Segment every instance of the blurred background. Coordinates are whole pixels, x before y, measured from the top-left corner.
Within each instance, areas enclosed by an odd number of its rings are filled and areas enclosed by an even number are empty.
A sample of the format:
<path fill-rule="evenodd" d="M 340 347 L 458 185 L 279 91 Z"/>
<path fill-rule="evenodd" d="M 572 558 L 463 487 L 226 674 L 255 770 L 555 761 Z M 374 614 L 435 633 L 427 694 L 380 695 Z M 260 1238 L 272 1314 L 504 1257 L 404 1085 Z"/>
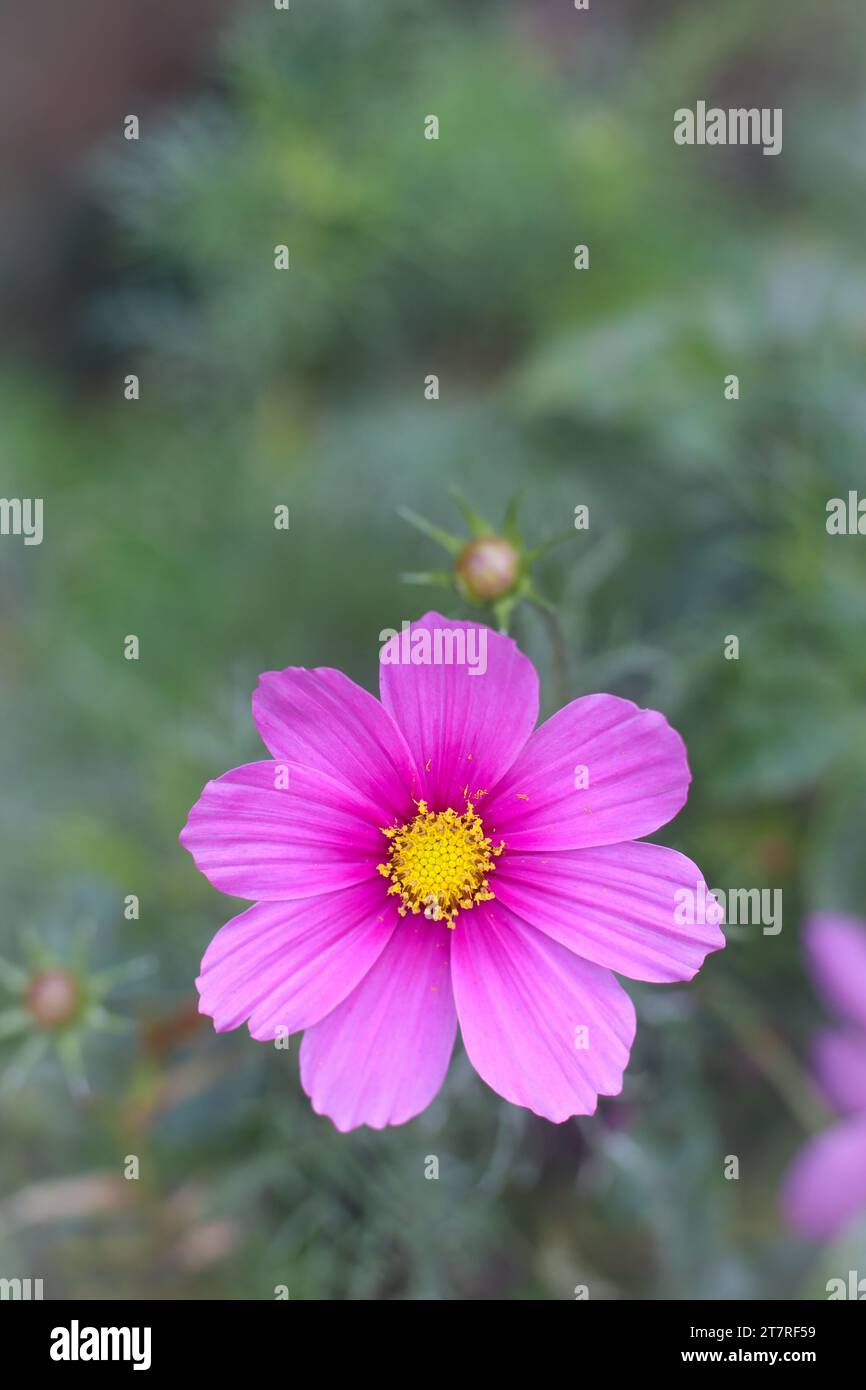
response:
<path fill-rule="evenodd" d="M 618 0 L 578 14 L 569 1 L 292 0 L 290 12 L 227 0 L 87 0 L 1 7 L 0 450 L 3 495 L 45 498 L 44 543 L 0 542 L 2 919 L 0 923 L 0 1275 L 44 1277 L 46 1298 L 272 1298 L 277 1284 L 303 1299 L 568 1299 L 585 1283 L 592 1298 L 824 1298 L 827 1278 L 866 1267 L 866 1223 L 819 1247 L 786 1231 L 777 1206 L 782 1173 L 828 1114 L 808 1078 L 808 1045 L 824 1014 L 802 965 L 800 927 L 817 907 L 866 915 L 866 542 L 825 533 L 826 502 L 866 483 L 866 349 L 864 11 L 859 0 L 727 0 L 726 5 Z M 460 531 L 450 484 L 497 524 L 517 490 L 527 540 L 572 532 L 539 562 L 535 580 L 557 615 L 519 606 L 511 630 L 542 671 L 544 708 L 601 689 L 662 709 L 687 740 L 694 780 L 688 808 L 656 838 L 695 857 L 711 886 L 782 889 L 783 931 L 737 926 L 692 986 L 628 986 L 639 1011 L 639 1034 L 622 1097 L 558 1128 L 497 1099 L 457 1051 L 443 1092 L 425 1115 L 401 1129 L 341 1135 L 312 1112 L 297 1079 L 297 1058 L 199 1019 L 193 981 L 209 938 L 239 907 L 210 888 L 176 840 L 204 781 L 261 753 L 248 702 L 259 671 L 291 665 L 334 665 L 375 690 L 379 631 L 432 607 L 467 616 L 453 592 L 401 583 L 403 571 L 447 568 L 447 558 L 397 514 L 401 506 Z M 784 149 L 675 147 L 673 110 L 697 103 L 784 108 Z M 291 271 L 274 272 L 278 243 L 290 246 Z M 590 246 L 590 269 L 574 270 L 575 244 Z M 723 398 L 727 374 L 740 375 L 740 400 Z M 126 115 L 140 117 L 140 140 L 123 139 Z M 422 138 L 427 114 L 439 116 L 440 140 Z M 277 505 L 290 506 L 290 531 L 274 530 Z M 127 374 L 140 376 L 140 400 L 124 399 Z M 439 1156 L 440 1180 L 424 1180 L 426 1155 Z M 440 400 L 423 398 L 428 374 L 440 376 Z M 739 636 L 740 660 L 723 659 L 727 635 Z M 140 638 L 140 660 L 123 659 L 128 634 Z M 579 504 L 590 507 L 589 529 L 572 528 Z"/>

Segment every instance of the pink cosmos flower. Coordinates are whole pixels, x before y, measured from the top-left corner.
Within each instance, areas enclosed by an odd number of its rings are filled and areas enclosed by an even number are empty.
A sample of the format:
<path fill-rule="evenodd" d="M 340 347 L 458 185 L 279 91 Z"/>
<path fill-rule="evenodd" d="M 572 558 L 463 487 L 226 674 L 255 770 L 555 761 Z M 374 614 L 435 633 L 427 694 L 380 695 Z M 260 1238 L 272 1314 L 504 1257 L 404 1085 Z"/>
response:
<path fill-rule="evenodd" d="M 846 916 L 823 914 L 815 917 L 806 925 L 805 942 L 809 970 L 829 1009 L 838 1016 L 839 1026 L 820 1032 L 814 1045 L 814 1063 L 817 1080 L 831 1105 L 844 1117 L 808 1142 L 790 1168 L 783 1187 L 783 1209 L 790 1226 L 815 1240 L 836 1236 L 859 1212 L 866 1212 L 866 924 Z"/>
<path fill-rule="evenodd" d="M 459 1022 L 467 1054 L 478 1073 L 499 1095 L 554 1122 L 595 1111 L 598 1096 L 619 1094 L 635 1030 L 635 1008 L 613 972 L 656 983 L 687 980 L 724 940 L 716 922 L 681 925 L 677 895 L 706 889 L 697 867 L 679 852 L 637 840 L 666 823 L 684 804 L 690 779 L 685 746 L 661 714 L 604 693 L 576 699 L 536 730 L 539 677 L 513 640 L 488 629 L 430 613 L 382 648 L 381 703 L 337 670 L 292 668 L 263 675 L 253 697 L 253 717 L 271 758 L 238 768 L 207 784 L 179 838 L 214 887 L 254 904 L 220 929 L 205 954 L 198 981 L 200 1008 L 222 1032 L 247 1022 L 252 1037 L 263 1041 L 303 1030 L 300 1080 L 315 1109 L 341 1129 L 404 1123 L 427 1107 L 443 1083 Z M 485 650 L 485 663 L 419 663 L 438 632 Z"/>

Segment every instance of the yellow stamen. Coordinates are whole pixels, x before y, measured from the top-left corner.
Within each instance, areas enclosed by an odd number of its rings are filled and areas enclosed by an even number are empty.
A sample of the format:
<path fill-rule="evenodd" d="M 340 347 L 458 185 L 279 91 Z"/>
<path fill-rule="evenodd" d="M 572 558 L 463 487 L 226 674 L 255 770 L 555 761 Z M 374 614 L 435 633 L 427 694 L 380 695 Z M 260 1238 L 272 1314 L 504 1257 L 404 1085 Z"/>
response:
<path fill-rule="evenodd" d="M 385 827 L 382 832 L 390 841 L 388 861 L 377 866 L 380 873 L 392 882 L 387 894 L 398 895 L 402 901 L 398 909 L 401 916 L 423 912 L 427 920 L 444 921 L 452 929 L 459 911 L 493 898 L 487 875 L 495 869 L 494 859 L 504 850 L 504 841 L 495 847 L 485 835 L 481 819 L 475 814 L 472 802 L 467 800 L 465 812 L 461 815 L 451 808 L 437 813 L 431 812 L 424 800 L 417 802 L 418 813 L 412 820 L 399 827 Z"/>

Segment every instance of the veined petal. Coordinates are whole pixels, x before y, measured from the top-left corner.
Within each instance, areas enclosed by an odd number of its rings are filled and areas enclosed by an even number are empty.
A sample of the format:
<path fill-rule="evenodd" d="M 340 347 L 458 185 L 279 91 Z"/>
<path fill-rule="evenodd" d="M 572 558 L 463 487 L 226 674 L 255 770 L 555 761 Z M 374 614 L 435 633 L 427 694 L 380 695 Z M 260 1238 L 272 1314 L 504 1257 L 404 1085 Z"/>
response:
<path fill-rule="evenodd" d="M 386 843 L 377 825 L 377 808 L 356 792 L 325 775 L 306 768 L 272 762 L 259 762 L 239 767 L 208 783 L 190 813 L 179 840 L 193 857 L 199 870 L 222 892 L 256 901 L 287 900 L 330 892 L 374 877 Z"/>
<path fill-rule="evenodd" d="M 460 1026 L 468 1056 L 481 1077 L 502 1097 L 557 1123 L 577 1114 L 593 1114 L 599 1095 L 618 1095 L 635 1031 L 635 1013 L 631 1000 L 611 972 L 584 960 L 513 915 L 499 902 L 474 908 L 459 919 L 452 944 L 452 979 Z"/>
<path fill-rule="evenodd" d="M 482 809 L 488 834 L 503 838 L 512 850 L 564 850 L 616 844 L 648 835 L 670 820 L 685 803 L 690 777 L 685 746 L 663 715 L 610 695 L 599 694 L 578 698 L 554 715 L 536 731 Z"/>
<path fill-rule="evenodd" d="M 450 931 L 442 925 L 411 917 L 401 921 L 381 955 L 352 994 L 305 1034 L 300 1055 L 302 1084 L 318 1114 L 327 1115 L 341 1132 L 366 1124 L 376 1129 L 405 1122 L 424 1110 L 440 1088 L 449 1063 L 456 1032 L 456 1019 L 449 972 Z"/>
<path fill-rule="evenodd" d="M 506 854 L 496 863 L 495 898 L 523 919 L 589 961 L 637 980 L 667 982 L 692 979 L 708 953 L 726 945 L 719 927 L 723 911 L 709 893 L 697 866 L 683 854 L 654 844 L 634 842 L 610 846 L 552 853 Z"/>
<path fill-rule="evenodd" d="M 251 1036 L 264 1042 L 305 1029 L 325 1016 L 356 987 L 384 949 L 399 920 L 394 903 L 386 898 L 382 882 L 369 882 L 308 899 L 257 903 L 219 929 L 205 953 L 197 983 L 200 996 L 199 1011 L 213 1018 L 216 1031 L 229 1031 L 248 1019 Z"/>
<path fill-rule="evenodd" d="M 259 732 L 273 758 L 310 767 L 350 786 L 378 806 L 381 823 L 412 814 L 412 796 L 419 794 L 414 762 L 401 731 L 377 699 L 338 670 L 291 668 L 262 674 L 252 700 L 253 716 Z"/>
<path fill-rule="evenodd" d="M 431 612 L 386 644 L 381 654 L 380 683 L 382 702 L 404 734 L 419 770 L 422 797 L 433 810 L 464 809 L 466 799 L 474 800 L 479 790 L 487 793 L 507 771 L 530 736 L 538 715 L 538 677 L 533 665 L 512 640 L 478 623 L 462 622 Z"/>

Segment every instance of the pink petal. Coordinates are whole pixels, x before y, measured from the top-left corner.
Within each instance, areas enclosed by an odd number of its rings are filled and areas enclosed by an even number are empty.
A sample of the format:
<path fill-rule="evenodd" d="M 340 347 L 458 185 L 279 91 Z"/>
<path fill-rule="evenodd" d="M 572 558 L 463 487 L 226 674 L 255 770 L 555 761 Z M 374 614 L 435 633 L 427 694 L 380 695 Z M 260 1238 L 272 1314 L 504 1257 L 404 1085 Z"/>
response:
<path fill-rule="evenodd" d="M 692 979 L 709 952 L 724 947 L 725 939 L 717 924 L 723 915 L 694 862 L 676 851 L 648 843 L 634 842 L 598 848 L 522 855 L 506 853 L 497 863 L 494 886 L 496 899 L 526 921 L 587 960 L 634 979 L 661 982 Z"/>
<path fill-rule="evenodd" d="M 263 673 L 253 697 L 253 717 L 267 749 L 277 761 L 294 762 L 317 770 L 353 787 L 381 808 L 381 823 L 389 823 L 395 815 L 404 818 L 413 814 L 412 794 L 417 794 L 415 766 L 402 734 L 378 700 L 339 671 L 326 668 L 313 669 L 289 668 L 282 671 Z"/>
<path fill-rule="evenodd" d="M 806 928 L 805 937 L 807 957 L 812 975 L 829 1008 L 839 1016 L 866 1030 L 866 925 L 852 917 L 830 914 L 819 914 L 811 919 Z"/>
<path fill-rule="evenodd" d="M 239 767 L 208 783 L 190 813 L 179 840 L 192 855 L 199 869 L 219 891 L 253 900 L 296 899 L 325 893 L 372 878 L 388 847 L 377 825 L 378 809 L 349 788 L 320 773 L 292 765 L 260 762 Z M 288 788 L 276 785 L 288 768 Z"/>
<path fill-rule="evenodd" d="M 614 696 L 599 694 L 578 698 L 549 719 L 535 733 L 482 810 L 486 829 L 514 850 L 574 849 L 614 844 L 648 835 L 671 819 L 685 803 L 690 776 L 684 743 L 662 715 Z M 586 767 L 589 786 L 580 788 L 585 775 L 576 770 Z"/>
<path fill-rule="evenodd" d="M 860 1115 L 840 1122 L 812 1139 L 800 1153 L 790 1168 L 783 1187 L 782 1206 L 789 1225 L 806 1236 L 819 1240 L 837 1236 L 860 1211 L 866 1210 L 866 1116 Z"/>
<path fill-rule="evenodd" d="M 813 1064 L 821 1088 L 832 1105 L 842 1113 L 860 1111 L 866 1113 L 866 1035 L 827 1030 L 818 1035 L 814 1043 Z"/>
<path fill-rule="evenodd" d="M 211 1016 L 218 1032 L 234 1029 L 248 1018 L 250 1035 L 262 1041 L 273 1041 L 281 1027 L 291 1034 L 313 1025 L 337 1006 L 358 984 L 383 951 L 399 920 L 393 900 L 387 898 L 382 880 L 295 902 L 258 903 L 220 928 L 206 951 L 197 983 L 200 995 L 199 1012 Z"/>
<path fill-rule="evenodd" d="M 450 806 L 463 811 L 467 797 L 472 798 L 479 789 L 488 792 L 512 764 L 531 733 L 538 715 L 538 676 L 531 662 L 519 651 L 513 640 L 475 623 L 460 622 L 431 611 L 409 628 L 409 639 L 418 632 L 455 634 L 455 639 L 480 644 L 467 652 L 474 664 L 388 664 L 387 659 L 403 655 L 402 635 L 384 645 L 380 667 L 381 701 L 404 733 L 419 769 L 422 796 L 434 811 Z M 487 668 L 481 673 L 481 654 Z"/>
<path fill-rule="evenodd" d="M 497 901 L 461 914 L 452 937 L 452 979 L 457 1010 L 467 1054 L 482 1078 L 504 1098 L 558 1123 L 576 1114 L 593 1114 L 599 1094 L 618 1095 L 635 1030 L 635 1013 L 630 998 L 610 972 L 584 960 L 517 918 Z"/>
<path fill-rule="evenodd" d="M 412 917 L 402 920 L 384 951 L 352 994 L 325 1018 L 305 1033 L 300 1054 L 302 1084 L 318 1114 L 328 1115 L 340 1131 L 347 1131 L 365 1123 L 375 1129 L 403 1123 L 424 1110 L 439 1090 L 446 1073 L 456 1033 L 456 1019 L 449 972 L 449 931 L 444 926 Z"/>

